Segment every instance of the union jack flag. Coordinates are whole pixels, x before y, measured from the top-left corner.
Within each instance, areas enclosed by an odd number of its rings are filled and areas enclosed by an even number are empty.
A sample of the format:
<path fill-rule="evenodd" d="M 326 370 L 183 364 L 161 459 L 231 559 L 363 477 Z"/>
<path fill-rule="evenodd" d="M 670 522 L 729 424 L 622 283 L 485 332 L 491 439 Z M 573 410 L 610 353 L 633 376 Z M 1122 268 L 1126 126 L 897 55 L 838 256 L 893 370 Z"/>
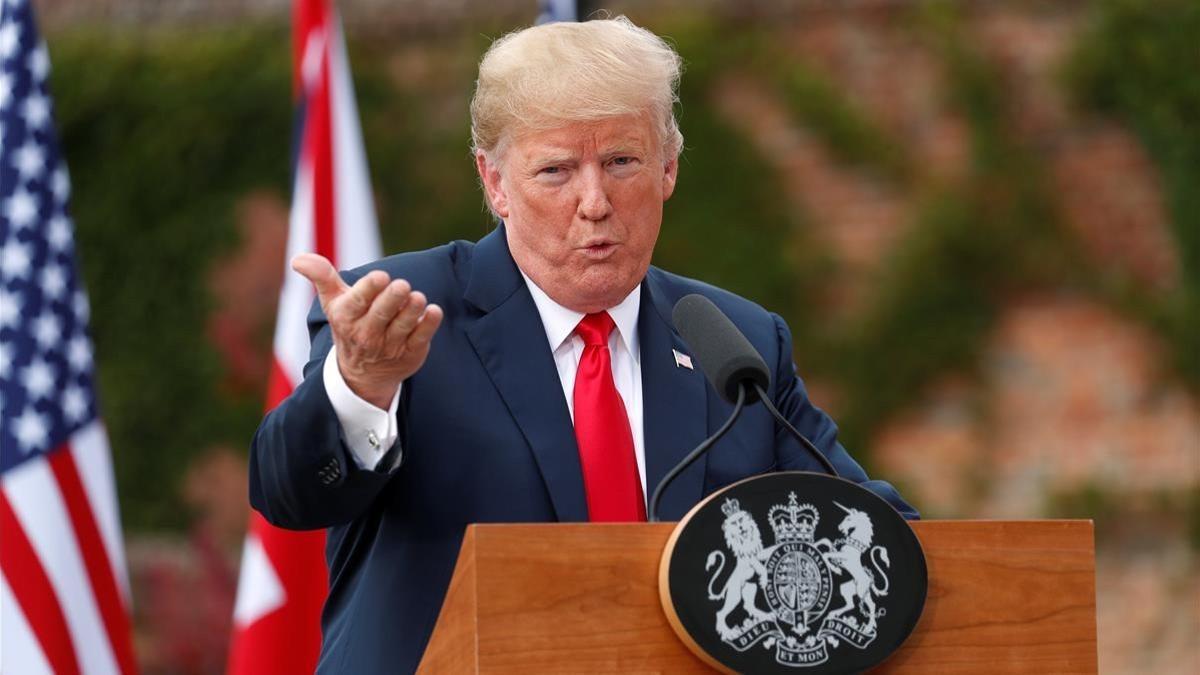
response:
<path fill-rule="evenodd" d="M 298 120 L 287 260 L 302 252 L 320 253 L 340 269 L 352 268 L 382 257 L 382 252 L 341 24 L 330 0 L 295 0 L 293 7 L 293 60 Z M 324 553 L 325 533 L 288 531 L 271 526 L 259 513 L 252 513 L 243 553 L 227 672 L 231 675 L 313 672 L 320 651 L 320 613 L 328 587 Z M 316 295 L 311 283 L 285 269 L 276 322 L 273 368 L 268 385 L 267 410 L 276 406 L 301 382 L 310 347 L 305 319 Z"/>
<path fill-rule="evenodd" d="M 59 152 L 47 86 L 50 63 L 45 43 L 39 37 L 28 0 L 6 0 L 0 8 L 0 540 L 0 673 L 135 673 L 129 615 L 129 590 L 110 452 L 105 429 L 99 416 L 94 384 L 94 351 L 88 328 L 89 304 L 77 271 L 72 222 L 68 214 L 69 177 Z"/>

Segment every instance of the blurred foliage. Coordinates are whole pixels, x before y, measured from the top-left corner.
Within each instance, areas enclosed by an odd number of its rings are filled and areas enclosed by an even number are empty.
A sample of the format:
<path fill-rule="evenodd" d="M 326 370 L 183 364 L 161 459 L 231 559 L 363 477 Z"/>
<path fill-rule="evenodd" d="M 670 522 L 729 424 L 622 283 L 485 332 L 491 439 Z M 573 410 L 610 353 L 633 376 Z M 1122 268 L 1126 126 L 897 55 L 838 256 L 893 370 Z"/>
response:
<path fill-rule="evenodd" d="M 1178 371 L 1194 389 L 1200 389 L 1200 77 L 1200 4 L 1192 0 L 1162 0 L 1150 3 L 1133 0 L 1103 0 L 1095 14 L 1095 20 L 1078 44 L 1066 70 L 1066 82 L 1080 104 L 1096 112 L 1118 119 L 1136 131 L 1162 173 L 1181 270 L 1181 283 L 1173 293 L 1163 297 L 1135 289 L 1124 289 L 1126 305 L 1152 322 L 1172 342 Z"/>
<path fill-rule="evenodd" d="M 802 214 L 789 211 L 778 173 L 761 157 L 750 143 L 721 116 L 709 99 L 713 84 L 730 61 L 732 52 L 714 40 L 715 26 L 707 21 L 683 25 L 670 32 L 689 70 L 681 82 L 679 120 L 685 143 L 676 189 L 667 206 L 654 264 L 678 273 L 699 278 L 752 299 L 785 314 L 798 310 L 801 288 L 796 270 L 810 267 L 796 236 L 804 231 Z"/>
<path fill-rule="evenodd" d="M 261 409 L 261 400 L 231 400 L 216 388 L 223 366 L 205 336 L 210 261 L 237 244 L 232 203 L 252 187 L 285 190 L 290 117 L 287 35 L 279 30 L 247 30 L 208 35 L 179 30 L 148 34 L 73 32 L 49 40 L 54 68 L 51 81 L 61 139 L 74 185 L 71 210 L 75 216 L 80 263 L 92 306 L 92 326 L 98 359 L 100 401 L 112 444 L 125 521 L 132 528 L 171 526 L 182 523 L 177 484 L 190 458 L 214 442 L 228 441 L 242 446 Z"/>
<path fill-rule="evenodd" d="M 840 415 L 844 440 L 852 447 L 867 447 L 871 432 L 890 416 L 918 399 L 914 395 L 947 371 L 970 373 L 977 362 L 985 339 L 1005 299 L 1016 292 L 1038 286 L 1069 283 L 1078 256 L 1058 219 L 1035 158 L 1008 127 L 998 73 L 964 39 L 957 8 L 949 3 L 929 3 L 915 19 L 915 25 L 945 66 L 950 107 L 966 121 L 969 132 L 970 166 L 958 183 L 930 185 L 915 218 L 885 264 L 877 296 L 828 362 L 838 369 L 833 376 L 846 387 L 847 406 Z"/>
<path fill-rule="evenodd" d="M 902 146 L 873 124 L 826 79 L 800 63 L 790 62 L 777 57 L 771 60 L 775 73 L 776 85 L 794 116 L 816 134 L 834 155 L 849 165 L 874 169 L 887 178 L 902 181 L 912 176 L 913 169 Z"/>
<path fill-rule="evenodd" d="M 1000 77 L 965 38 L 955 6 L 938 2 L 913 13 L 909 26 L 944 64 L 950 106 L 970 130 L 970 165 L 961 177 L 937 181 L 923 175 L 901 141 L 881 128 L 822 73 L 788 56 L 768 26 L 674 17 L 650 26 L 673 39 L 687 66 L 678 110 L 686 144 L 677 189 L 667 207 L 654 263 L 740 293 L 789 318 L 804 371 L 840 389 L 842 440 L 864 462 L 873 432 L 943 373 L 971 372 L 1005 298 L 1032 287 L 1087 285 L 1090 273 L 1059 222 L 1037 159 L 1009 127 Z M 177 483 L 191 460 L 217 442 L 245 448 L 261 413 L 262 393 L 234 396 L 220 388 L 224 366 L 205 336 L 213 264 L 239 244 L 233 206 L 247 192 L 265 188 L 286 200 L 292 123 L 288 34 L 280 25 L 247 25 L 235 30 L 158 28 L 136 32 L 61 32 L 50 37 L 59 127 L 75 187 L 72 205 L 93 313 L 103 410 L 112 438 L 125 521 L 130 529 L 173 528 L 182 522 Z M 411 36 L 402 46 L 389 39 L 351 40 L 351 58 L 385 251 L 416 250 L 457 238 L 476 239 L 493 227 L 479 193 L 470 159 L 467 111 L 477 60 L 490 41 L 475 30 L 457 35 Z M 1167 23 L 1130 2 L 1108 2 L 1072 63 L 1071 84 L 1086 105 L 1129 121 L 1143 136 L 1167 177 L 1187 281 L 1178 296 L 1141 303 L 1150 318 L 1177 341 L 1180 366 L 1196 381 L 1200 356 L 1184 354 L 1195 341 L 1200 262 L 1200 195 L 1200 145 L 1194 72 L 1197 11 L 1181 4 Z M 786 191 L 781 174 L 717 107 L 721 81 L 752 75 L 839 162 L 919 201 L 913 221 L 885 260 L 865 311 L 845 321 L 828 321 L 819 309 L 833 258 L 811 231 L 812 218 Z"/>
<path fill-rule="evenodd" d="M 1158 490 L 1132 495 L 1115 485 L 1092 482 L 1087 482 L 1072 489 L 1048 494 L 1041 512 L 1048 518 L 1089 519 L 1095 522 L 1097 541 L 1134 540 L 1145 546 L 1160 546 L 1181 531 L 1186 534 L 1188 546 L 1194 551 L 1200 551 L 1200 488 L 1195 487 L 1178 490 Z"/>

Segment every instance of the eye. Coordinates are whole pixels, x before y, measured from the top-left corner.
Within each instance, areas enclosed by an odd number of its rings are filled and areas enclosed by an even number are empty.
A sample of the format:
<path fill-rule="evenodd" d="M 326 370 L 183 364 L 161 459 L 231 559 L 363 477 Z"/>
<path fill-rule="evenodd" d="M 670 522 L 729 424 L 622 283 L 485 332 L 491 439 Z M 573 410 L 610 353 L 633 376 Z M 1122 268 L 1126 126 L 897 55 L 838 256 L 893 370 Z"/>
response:
<path fill-rule="evenodd" d="M 560 185 L 570 178 L 570 174 L 568 168 L 560 164 L 550 164 L 539 167 L 533 178 L 543 185 Z"/>
<path fill-rule="evenodd" d="M 612 172 L 617 176 L 632 175 L 640 164 L 639 158 L 631 155 L 619 155 L 608 160 L 608 170 Z"/>

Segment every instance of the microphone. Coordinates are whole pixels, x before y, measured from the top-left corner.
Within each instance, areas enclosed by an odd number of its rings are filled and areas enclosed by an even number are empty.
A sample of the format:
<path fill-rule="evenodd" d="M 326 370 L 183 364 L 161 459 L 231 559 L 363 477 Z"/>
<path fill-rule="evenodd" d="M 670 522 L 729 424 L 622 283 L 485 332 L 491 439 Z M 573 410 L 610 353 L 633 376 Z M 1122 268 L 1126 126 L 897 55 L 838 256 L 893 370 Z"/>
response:
<path fill-rule="evenodd" d="M 649 502 L 649 522 L 659 522 L 658 507 L 664 488 L 728 432 L 746 405 L 761 400 L 773 417 L 785 427 L 818 462 L 830 476 L 839 476 L 831 462 L 776 409 L 766 391 L 770 384 L 770 374 L 764 360 L 745 336 L 711 300 L 698 294 L 690 294 L 679 300 L 672 311 L 672 319 L 676 329 L 687 343 L 702 371 L 721 397 L 734 405 L 734 410 L 724 424 L 686 456 L 659 482 Z"/>
<path fill-rule="evenodd" d="M 761 356 L 727 316 L 709 298 L 692 293 L 678 301 L 672 312 L 672 319 L 677 330 L 691 349 L 694 357 L 709 380 L 726 401 L 734 403 L 745 385 L 746 404 L 758 401 L 761 390 L 767 388 L 770 382 L 769 370 Z"/>

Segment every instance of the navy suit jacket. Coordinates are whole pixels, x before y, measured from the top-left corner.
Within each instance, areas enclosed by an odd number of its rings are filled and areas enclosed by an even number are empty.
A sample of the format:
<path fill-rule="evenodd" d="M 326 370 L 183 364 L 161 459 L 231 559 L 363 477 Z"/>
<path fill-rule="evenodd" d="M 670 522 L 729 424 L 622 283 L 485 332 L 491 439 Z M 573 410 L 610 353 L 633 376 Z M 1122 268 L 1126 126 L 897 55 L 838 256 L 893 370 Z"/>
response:
<path fill-rule="evenodd" d="M 416 669 L 439 612 L 467 524 L 491 522 L 586 521 L 588 515 L 573 426 L 539 314 L 508 249 L 503 225 L 477 243 L 457 242 L 426 251 L 393 256 L 346 274 L 351 282 L 373 268 L 407 280 L 445 310 L 445 316 L 424 366 L 404 384 L 398 410 L 399 441 L 379 465 L 388 467 L 397 451 L 402 461 L 391 473 L 358 469 L 340 436 L 340 427 L 324 387 L 320 371 L 332 337 L 318 308 L 310 318 L 312 351 L 305 378 L 290 397 L 265 417 L 253 441 L 250 462 L 250 503 L 274 525 L 294 529 L 328 528 L 327 553 L 330 587 L 322 618 L 323 638 L 319 673 L 405 673 Z M 684 455 L 720 426 L 732 409 L 707 382 L 702 372 L 677 366 L 672 351 L 690 352 L 671 324 L 671 307 L 684 295 L 698 292 L 714 301 L 746 335 L 772 370 L 771 392 L 779 410 L 831 460 L 841 474 L 882 496 L 907 517 L 917 516 L 888 483 L 872 481 L 838 443 L 833 421 L 811 404 L 794 368 L 789 330 L 779 317 L 731 293 L 651 267 L 644 279 L 638 325 L 643 389 L 646 474 L 649 492 Z M 664 519 L 678 519 L 706 495 L 741 478 L 773 470 L 821 470 L 818 464 L 758 406 L 749 408 L 728 435 L 665 490 L 660 508 Z"/>

